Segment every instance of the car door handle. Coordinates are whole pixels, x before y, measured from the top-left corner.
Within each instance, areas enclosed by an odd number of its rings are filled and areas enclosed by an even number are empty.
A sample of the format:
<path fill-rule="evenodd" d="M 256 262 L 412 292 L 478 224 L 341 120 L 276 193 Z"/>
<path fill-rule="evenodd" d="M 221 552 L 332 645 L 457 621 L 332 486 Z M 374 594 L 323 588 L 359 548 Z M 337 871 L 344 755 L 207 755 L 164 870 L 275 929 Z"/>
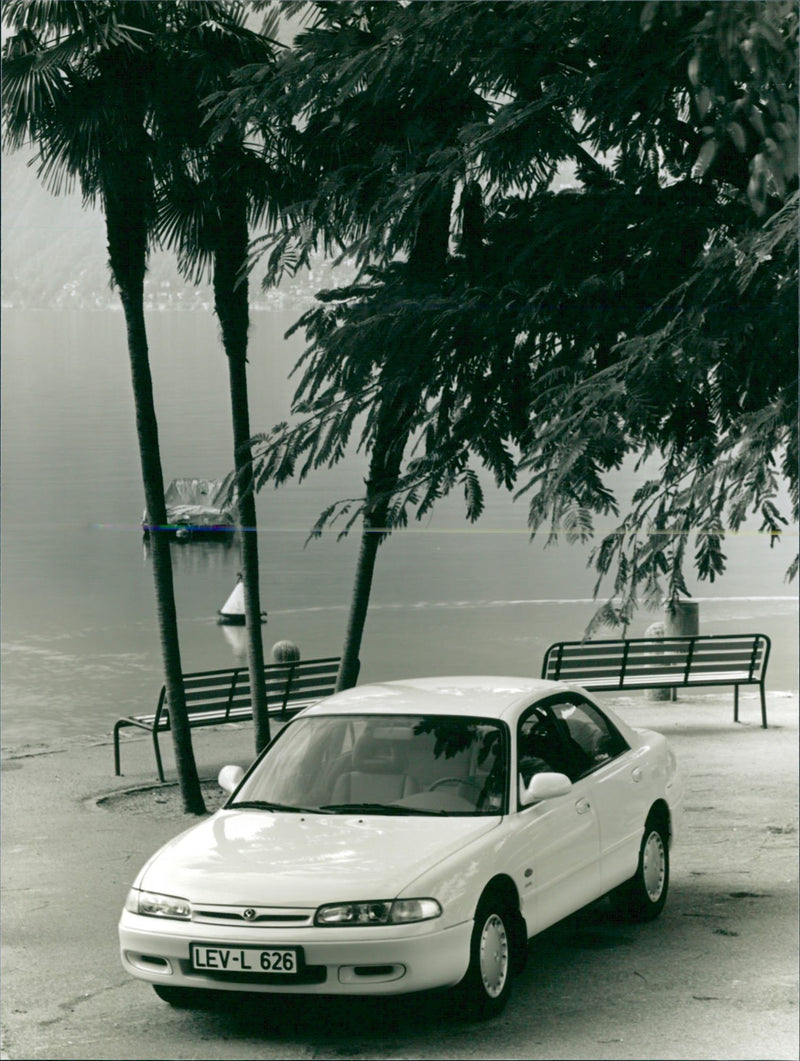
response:
<path fill-rule="evenodd" d="M 638 767 L 633 769 L 631 776 L 632 780 L 637 783 L 641 781 L 643 776 L 641 771 Z"/>
<path fill-rule="evenodd" d="M 586 798 L 582 798 L 575 804 L 575 808 L 578 814 L 585 814 L 591 809 L 590 804 Z"/>

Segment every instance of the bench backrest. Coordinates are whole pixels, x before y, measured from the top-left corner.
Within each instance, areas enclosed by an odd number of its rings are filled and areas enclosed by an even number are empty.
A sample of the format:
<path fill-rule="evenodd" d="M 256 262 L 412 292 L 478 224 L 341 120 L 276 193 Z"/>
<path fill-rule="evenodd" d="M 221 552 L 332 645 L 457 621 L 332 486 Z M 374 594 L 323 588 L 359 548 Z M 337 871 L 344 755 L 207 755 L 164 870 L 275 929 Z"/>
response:
<path fill-rule="evenodd" d="M 577 683 L 589 688 L 611 690 L 619 688 L 664 684 L 719 684 L 760 683 L 766 668 L 770 647 L 769 637 L 762 634 L 747 634 L 564 642 L 552 645 L 545 654 L 541 675 L 545 678 Z"/>
<path fill-rule="evenodd" d="M 269 712 L 283 712 L 290 705 L 299 701 L 320 699 L 334 693 L 340 660 L 339 656 L 268 664 L 264 668 L 267 701 Z M 247 666 L 183 674 L 183 680 L 188 716 L 199 715 L 214 710 L 224 710 L 226 716 L 234 710 L 240 711 L 252 707 L 249 673 Z M 166 694 L 162 687 L 157 714 L 166 706 Z"/>

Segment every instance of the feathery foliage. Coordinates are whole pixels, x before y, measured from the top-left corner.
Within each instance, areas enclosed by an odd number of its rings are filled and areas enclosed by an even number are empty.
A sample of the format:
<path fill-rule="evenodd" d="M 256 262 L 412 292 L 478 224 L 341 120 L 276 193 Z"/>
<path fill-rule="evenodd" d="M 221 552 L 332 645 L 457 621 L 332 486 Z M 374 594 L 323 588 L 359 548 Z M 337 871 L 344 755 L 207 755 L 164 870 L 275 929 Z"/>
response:
<path fill-rule="evenodd" d="M 597 517 L 619 516 L 619 526 L 594 549 L 598 595 L 608 594 L 597 621 L 627 622 L 635 609 L 686 594 L 686 568 L 711 581 L 725 572 L 724 536 L 757 511 L 772 545 L 797 512 L 797 12 L 790 3 L 512 3 L 319 4 L 285 60 L 278 103 L 295 122 L 295 163 L 307 184 L 267 247 L 269 277 L 304 263 L 312 247 L 351 254 L 363 269 L 358 284 L 327 294 L 299 323 L 310 340 L 296 401 L 297 421 L 260 438 L 259 485 L 340 460 L 356 429 L 361 447 L 374 448 L 382 401 L 405 388 L 404 424 L 414 444 L 393 486 L 386 518 L 405 524 L 412 509 L 420 516 L 457 483 L 465 488 L 470 518 L 478 518 L 482 502 L 474 462 L 527 499 L 530 529 L 549 528 L 549 540 L 589 540 Z M 449 215 L 449 251 L 426 274 L 414 252 L 414 234 L 436 204 Z M 258 115 L 274 88 L 245 71 L 226 105 Z M 624 512 L 613 490 L 614 472 L 632 461 L 645 477 Z M 357 519 L 365 500 L 352 499 L 322 515 Z M 552 178 L 567 165 L 574 175 L 572 187 L 558 188 Z M 780 512 L 780 484 L 789 485 L 792 515 Z M 408 291 L 401 270 L 429 285 Z"/>

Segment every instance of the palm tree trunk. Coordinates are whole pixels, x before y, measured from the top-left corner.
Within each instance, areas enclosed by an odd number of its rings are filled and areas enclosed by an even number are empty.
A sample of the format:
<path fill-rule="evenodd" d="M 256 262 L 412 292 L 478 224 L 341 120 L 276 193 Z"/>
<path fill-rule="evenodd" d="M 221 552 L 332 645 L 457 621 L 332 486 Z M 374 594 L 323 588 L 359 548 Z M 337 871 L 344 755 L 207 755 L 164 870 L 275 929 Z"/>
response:
<path fill-rule="evenodd" d="M 336 692 L 355 686 L 360 668 L 360 653 L 370 597 L 374 571 L 379 545 L 388 533 L 386 526 L 391 496 L 397 484 L 408 433 L 402 426 L 407 419 L 402 413 L 402 403 L 394 402 L 381 410 L 382 423 L 379 427 L 370 463 L 369 477 L 366 483 L 366 504 L 350 609 L 336 686 Z"/>
<path fill-rule="evenodd" d="M 109 181 L 103 190 L 110 269 L 119 291 L 125 316 L 145 503 L 149 522 L 157 528 L 166 524 L 166 511 L 157 422 L 155 411 L 144 315 L 144 280 L 148 245 L 147 212 L 149 177 L 145 148 L 135 120 L 136 107 L 132 106 L 128 117 L 131 123 L 129 142 L 131 150 L 116 179 Z M 170 546 L 166 534 L 156 529 L 150 532 L 159 633 L 176 765 L 185 813 L 202 814 L 206 811 L 194 756 L 183 684 Z"/>
<path fill-rule="evenodd" d="M 255 748 L 257 754 L 271 741 L 265 683 L 263 642 L 262 638 L 256 505 L 252 483 L 248 389 L 246 368 L 249 319 L 248 288 L 245 270 L 248 250 L 247 198 L 236 185 L 233 171 L 225 173 L 224 147 L 217 155 L 220 218 L 214 261 L 214 284 L 215 308 L 221 327 L 223 345 L 227 356 L 234 446 L 234 461 L 238 499 L 238 523 L 242 579 L 244 589 L 248 663 L 255 734 Z"/>
<path fill-rule="evenodd" d="M 265 685 L 259 578 L 259 564 L 256 508 L 252 480 L 251 456 L 248 441 L 250 437 L 246 369 L 245 360 L 229 356 L 228 362 L 234 439 L 236 477 L 239 500 L 238 513 L 242 578 L 244 590 L 249 672 L 255 733 L 255 747 L 257 755 L 270 742 L 270 728 Z"/>
<path fill-rule="evenodd" d="M 404 391 L 386 399 L 379 412 L 380 420 L 371 458 L 361 539 L 350 610 L 336 686 L 336 692 L 355 686 L 360 668 L 360 653 L 378 548 L 383 539 L 388 533 L 386 527 L 391 497 L 399 480 L 403 455 L 409 434 L 410 410 L 407 403 L 416 396 L 410 384 Z M 447 258 L 452 188 L 441 193 L 421 214 L 414 242 L 409 255 L 407 274 L 410 283 L 437 283 L 444 275 Z"/>
<path fill-rule="evenodd" d="M 132 297 L 130 292 L 121 288 L 120 293 L 125 314 L 145 501 L 149 522 L 155 527 L 150 531 L 151 551 L 156 597 L 158 626 L 177 772 L 185 812 L 200 815 L 206 811 L 194 757 L 183 684 L 170 546 L 167 534 L 157 529 L 167 523 L 157 424 L 154 405 L 143 309 L 143 298 Z"/>
<path fill-rule="evenodd" d="M 360 652 L 366 620 L 377 553 L 380 542 L 380 535 L 369 526 L 366 517 L 362 526 L 361 539 L 351 600 L 350 610 L 336 685 L 337 692 L 353 687 L 357 682 L 360 665 Z"/>

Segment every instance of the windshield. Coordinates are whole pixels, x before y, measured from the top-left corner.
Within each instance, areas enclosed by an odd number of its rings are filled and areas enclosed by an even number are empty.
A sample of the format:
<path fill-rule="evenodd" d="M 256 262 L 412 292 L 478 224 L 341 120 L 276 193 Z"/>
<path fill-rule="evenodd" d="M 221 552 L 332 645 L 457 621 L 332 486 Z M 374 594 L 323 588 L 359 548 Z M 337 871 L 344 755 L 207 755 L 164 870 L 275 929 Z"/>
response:
<path fill-rule="evenodd" d="M 507 783 L 505 744 L 502 726 L 486 720 L 444 716 L 400 715 L 394 716 L 348 715 L 300 717 L 285 728 L 227 807 L 245 806 L 270 811 L 420 815 L 496 815 L 503 812 Z"/>

